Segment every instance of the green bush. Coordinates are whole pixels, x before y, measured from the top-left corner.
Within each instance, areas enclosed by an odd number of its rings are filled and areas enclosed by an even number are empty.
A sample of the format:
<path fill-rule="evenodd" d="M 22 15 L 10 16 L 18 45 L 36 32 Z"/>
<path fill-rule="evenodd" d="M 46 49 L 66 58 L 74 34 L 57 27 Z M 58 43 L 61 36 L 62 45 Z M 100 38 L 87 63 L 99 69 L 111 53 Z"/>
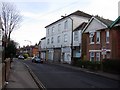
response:
<path fill-rule="evenodd" d="M 23 55 L 25 59 L 28 58 L 28 54 L 25 54 Z"/>
<path fill-rule="evenodd" d="M 81 59 L 77 60 L 76 61 L 75 67 L 76 66 L 83 68 L 83 67 L 88 69 L 91 70 L 96 70 L 94 71 L 99 70 L 101 70 L 101 68 L 102 70 L 101 65 L 103 65 L 103 71 L 111 73 L 115 73 L 120 74 L 119 70 L 120 72 L 120 60 L 114 60 L 106 59 L 102 60 L 102 64 L 98 61 L 90 62 L 92 61 L 84 60 L 79 60 Z"/>
<path fill-rule="evenodd" d="M 100 70 L 100 66 L 101 66 L 100 62 L 93 62 L 86 60 L 79 60 L 76 62 L 76 66 L 83 68 L 83 67 L 91 70 Z"/>

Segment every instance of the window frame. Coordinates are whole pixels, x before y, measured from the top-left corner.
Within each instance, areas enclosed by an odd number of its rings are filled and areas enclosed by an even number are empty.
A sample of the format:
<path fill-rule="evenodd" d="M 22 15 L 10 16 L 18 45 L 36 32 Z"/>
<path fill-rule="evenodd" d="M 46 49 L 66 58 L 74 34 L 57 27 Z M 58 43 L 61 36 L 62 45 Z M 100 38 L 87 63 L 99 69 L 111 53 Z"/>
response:
<path fill-rule="evenodd" d="M 74 31 L 74 41 L 78 41 L 79 36 L 79 32 L 78 31 Z"/>
<path fill-rule="evenodd" d="M 54 33 L 54 25 L 52 28 L 52 36 Z"/>
<path fill-rule="evenodd" d="M 110 33 L 108 29 L 106 32 L 106 43 L 109 43 L 110 37 Z"/>
<path fill-rule="evenodd" d="M 68 38 L 67 34 L 64 34 L 64 42 L 67 42 L 67 36 Z"/>
<path fill-rule="evenodd" d="M 59 22 L 58 27 L 58 32 L 60 32 L 61 28 L 61 24 Z"/>
<path fill-rule="evenodd" d="M 60 43 L 60 36 L 58 36 L 57 39 L 57 43 Z"/>
<path fill-rule="evenodd" d="M 100 52 L 96 52 L 96 61 L 100 61 Z"/>
<path fill-rule="evenodd" d="M 95 54 L 95 52 L 90 52 L 90 61 L 95 61 L 94 60 Z M 92 56 L 92 54 L 93 54 L 93 55 Z M 93 60 L 92 59 L 93 57 Z"/>
<path fill-rule="evenodd" d="M 96 44 L 100 44 L 100 31 L 97 31 L 96 34 Z"/>
<path fill-rule="evenodd" d="M 94 36 L 95 32 L 90 32 L 89 35 L 90 40 L 90 44 L 94 44 L 95 42 L 94 38 L 95 34 Z"/>
<path fill-rule="evenodd" d="M 68 21 L 67 19 L 64 23 L 64 29 L 67 30 L 68 28 Z"/>
<path fill-rule="evenodd" d="M 52 36 L 51 38 L 51 44 L 55 43 L 54 42 L 54 38 Z"/>
<path fill-rule="evenodd" d="M 48 45 L 50 43 L 50 39 L 48 37 L 47 42 Z"/>

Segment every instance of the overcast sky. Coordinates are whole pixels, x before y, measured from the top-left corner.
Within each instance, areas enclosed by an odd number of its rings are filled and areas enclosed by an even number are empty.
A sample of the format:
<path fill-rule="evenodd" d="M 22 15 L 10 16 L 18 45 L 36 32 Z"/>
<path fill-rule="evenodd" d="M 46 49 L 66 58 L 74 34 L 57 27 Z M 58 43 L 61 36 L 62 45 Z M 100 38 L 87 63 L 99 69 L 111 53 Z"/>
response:
<path fill-rule="evenodd" d="M 26 45 L 30 45 L 30 44 L 34 45 L 34 44 L 39 42 L 41 38 L 45 37 L 46 35 L 46 31 L 45 26 L 46 26 L 51 23 L 61 18 L 61 14 L 62 15 L 68 14 L 67 15 L 76 11 L 79 10 L 92 15 L 97 15 L 101 16 L 106 19 L 109 19 L 114 21 L 118 16 L 118 4 L 119 0 L 4 0 L 5 1 L 9 1 L 14 2 L 15 6 L 16 5 L 20 12 L 23 17 L 23 22 L 21 23 L 21 27 L 17 30 L 13 31 L 12 34 L 11 38 L 20 43 L 20 46 Z M 28 42 L 31 41 L 32 43 Z M 24 41 L 27 40 L 29 41 Z M 1 2 L 2 0 L 0 0 Z"/>

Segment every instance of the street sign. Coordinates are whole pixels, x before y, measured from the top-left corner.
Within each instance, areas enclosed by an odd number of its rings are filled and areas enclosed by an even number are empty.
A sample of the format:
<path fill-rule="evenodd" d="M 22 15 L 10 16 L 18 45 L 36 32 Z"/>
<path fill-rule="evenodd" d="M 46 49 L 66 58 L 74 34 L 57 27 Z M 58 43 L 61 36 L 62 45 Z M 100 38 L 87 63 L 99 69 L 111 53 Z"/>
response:
<path fill-rule="evenodd" d="M 106 49 L 102 49 L 102 55 L 106 55 Z"/>

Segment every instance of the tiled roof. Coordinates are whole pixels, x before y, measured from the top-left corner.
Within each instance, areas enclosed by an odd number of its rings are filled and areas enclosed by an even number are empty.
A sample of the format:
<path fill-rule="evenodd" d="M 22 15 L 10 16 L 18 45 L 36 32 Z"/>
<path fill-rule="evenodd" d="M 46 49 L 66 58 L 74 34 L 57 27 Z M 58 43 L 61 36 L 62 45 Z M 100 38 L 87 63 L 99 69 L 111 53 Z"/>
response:
<path fill-rule="evenodd" d="M 109 27 L 113 21 L 108 19 L 105 19 L 97 15 L 94 17 L 96 18 L 102 22 Z"/>
<path fill-rule="evenodd" d="M 76 15 L 85 17 L 89 18 L 93 17 L 91 15 L 86 13 L 82 11 L 77 10 L 77 11 L 67 16 L 74 15 Z"/>
<path fill-rule="evenodd" d="M 46 26 L 45 28 L 53 24 L 54 24 L 59 21 L 63 19 L 72 15 L 83 16 L 84 17 L 91 18 L 92 16 L 88 14 L 78 10 L 77 11 L 70 14 L 54 22 Z"/>

